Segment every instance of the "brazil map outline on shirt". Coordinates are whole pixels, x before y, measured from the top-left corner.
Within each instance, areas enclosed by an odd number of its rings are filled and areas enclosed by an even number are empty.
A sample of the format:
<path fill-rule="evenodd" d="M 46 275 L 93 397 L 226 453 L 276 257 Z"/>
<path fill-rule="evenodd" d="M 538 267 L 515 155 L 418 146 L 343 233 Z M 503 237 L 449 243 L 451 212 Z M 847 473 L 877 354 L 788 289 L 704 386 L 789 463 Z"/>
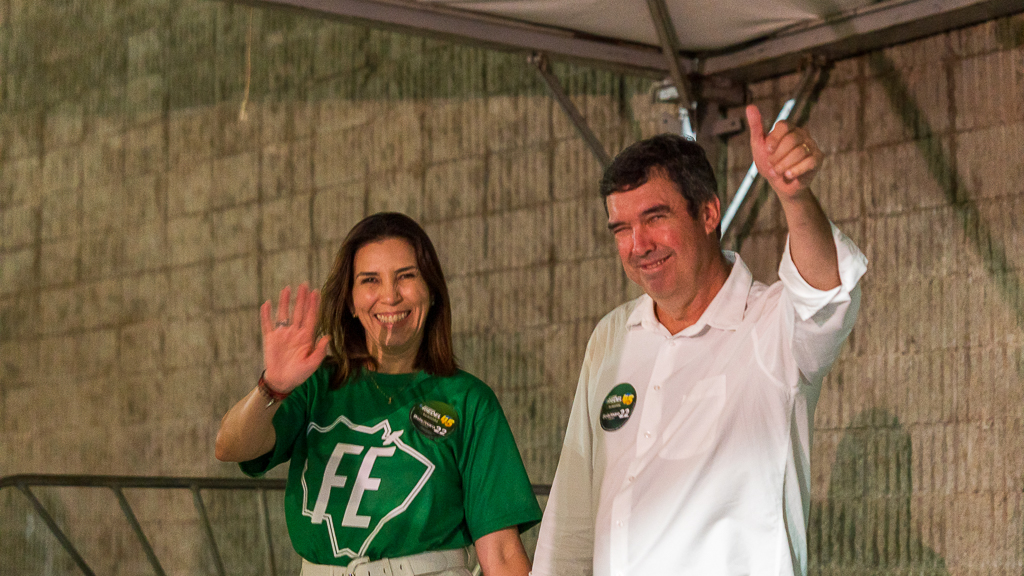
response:
<path fill-rule="evenodd" d="M 331 488 L 344 486 L 349 478 L 335 475 L 340 461 L 346 454 L 364 455 L 364 446 L 341 443 L 337 444 L 325 468 L 317 501 L 313 509 L 309 509 L 309 492 L 306 479 L 309 463 L 308 456 L 302 472 L 301 483 L 303 491 L 302 514 L 310 518 L 313 524 L 322 524 L 326 520 L 334 557 L 347 556 L 353 558 L 364 556 L 369 546 L 386 523 L 406 510 L 432 475 L 435 465 L 422 454 L 401 440 L 404 430 L 393 432 L 389 421 L 385 419 L 372 427 L 355 424 L 342 415 L 329 426 L 324 427 L 312 422 L 307 426 L 307 436 L 313 432 L 328 433 L 339 424 L 343 424 L 352 431 L 376 436 L 379 432 L 384 448 L 369 447 L 365 453 L 363 462 L 356 477 L 344 516 L 346 520 L 358 522 L 364 518 L 368 523 L 364 528 L 369 528 L 368 517 L 357 515 L 358 505 L 365 487 L 360 484 L 360 480 L 370 481 L 370 490 L 376 491 L 381 479 L 368 477 L 376 456 L 392 456 L 396 448 L 409 455 L 425 466 L 425 471 L 401 504 L 383 516 L 361 545 L 358 553 L 349 548 L 340 548 L 337 541 L 333 517 L 326 510 Z M 328 482 L 329 474 L 332 481 Z"/>

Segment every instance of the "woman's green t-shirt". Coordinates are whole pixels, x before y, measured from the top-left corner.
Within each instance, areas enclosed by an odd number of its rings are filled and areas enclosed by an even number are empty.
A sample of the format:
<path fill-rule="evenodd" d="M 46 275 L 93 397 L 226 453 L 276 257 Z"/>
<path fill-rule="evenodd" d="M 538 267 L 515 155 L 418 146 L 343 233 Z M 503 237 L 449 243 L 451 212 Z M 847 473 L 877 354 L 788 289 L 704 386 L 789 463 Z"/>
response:
<path fill-rule="evenodd" d="M 450 378 L 423 373 L 392 375 L 361 371 L 337 390 L 328 390 L 332 368 L 325 364 L 283 402 L 273 419 L 277 441 L 274 449 L 264 456 L 240 465 L 244 473 L 257 477 L 290 459 L 285 499 L 286 520 L 293 546 L 302 557 L 317 564 L 347 565 L 356 556 L 367 556 L 370 560 L 466 546 L 482 536 L 514 525 L 523 530 L 539 522 L 541 513 L 504 414 L 491 388 L 462 370 Z"/>

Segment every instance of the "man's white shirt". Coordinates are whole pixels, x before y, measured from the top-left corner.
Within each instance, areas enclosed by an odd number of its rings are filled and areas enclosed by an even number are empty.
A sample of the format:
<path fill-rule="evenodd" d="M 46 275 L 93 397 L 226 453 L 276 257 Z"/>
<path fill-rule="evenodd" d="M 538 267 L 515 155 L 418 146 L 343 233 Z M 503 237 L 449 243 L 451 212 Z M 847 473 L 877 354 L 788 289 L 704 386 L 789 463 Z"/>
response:
<path fill-rule="evenodd" d="M 754 281 L 738 254 L 724 253 L 735 264 L 726 282 L 697 323 L 672 336 L 656 318 L 653 300 L 645 295 L 610 312 L 597 326 L 588 345 L 556 475 L 542 524 L 533 570 L 533 576 L 722 575 L 789 575 L 806 573 L 806 522 L 810 499 L 809 460 L 813 415 L 823 379 L 852 328 L 859 303 L 858 281 L 866 269 L 866 259 L 853 243 L 833 226 L 842 285 L 830 291 L 815 290 L 801 278 L 786 247 L 779 270 L 780 281 L 770 286 Z"/>

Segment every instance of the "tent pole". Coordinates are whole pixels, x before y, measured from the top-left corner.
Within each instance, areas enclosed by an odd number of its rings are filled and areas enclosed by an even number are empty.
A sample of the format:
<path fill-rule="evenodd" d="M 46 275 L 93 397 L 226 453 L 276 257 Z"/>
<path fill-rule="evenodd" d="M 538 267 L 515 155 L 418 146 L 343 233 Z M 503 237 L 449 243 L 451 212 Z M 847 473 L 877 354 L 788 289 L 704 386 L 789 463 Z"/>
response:
<path fill-rule="evenodd" d="M 682 127 L 682 136 L 696 140 L 696 125 L 697 118 L 695 112 L 697 105 L 693 88 L 688 78 L 683 72 L 679 62 L 680 43 L 668 9 L 665 0 L 647 0 L 649 11 L 656 30 L 662 50 L 668 64 L 670 75 L 677 89 L 680 106 L 679 114 Z"/>
<path fill-rule="evenodd" d="M 575 128 L 586 143 L 603 168 L 607 168 L 611 162 L 611 158 L 578 109 L 565 92 L 558 79 L 549 71 L 547 57 L 541 53 L 535 53 L 529 57 L 529 62 L 535 66 L 539 74 L 544 81 L 551 94 L 562 108 Z"/>

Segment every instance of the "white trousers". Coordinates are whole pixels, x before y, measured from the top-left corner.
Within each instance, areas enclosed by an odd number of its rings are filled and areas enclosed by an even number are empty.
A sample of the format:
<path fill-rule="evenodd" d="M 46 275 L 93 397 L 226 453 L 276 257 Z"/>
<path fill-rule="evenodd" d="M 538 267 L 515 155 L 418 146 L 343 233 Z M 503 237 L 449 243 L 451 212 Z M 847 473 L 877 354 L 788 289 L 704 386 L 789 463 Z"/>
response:
<path fill-rule="evenodd" d="M 300 576 L 471 576 L 470 564 L 471 552 L 466 547 L 452 550 L 431 551 L 397 558 L 387 558 L 375 561 L 370 561 L 364 557 L 354 559 L 346 566 L 315 564 L 303 559 Z"/>

